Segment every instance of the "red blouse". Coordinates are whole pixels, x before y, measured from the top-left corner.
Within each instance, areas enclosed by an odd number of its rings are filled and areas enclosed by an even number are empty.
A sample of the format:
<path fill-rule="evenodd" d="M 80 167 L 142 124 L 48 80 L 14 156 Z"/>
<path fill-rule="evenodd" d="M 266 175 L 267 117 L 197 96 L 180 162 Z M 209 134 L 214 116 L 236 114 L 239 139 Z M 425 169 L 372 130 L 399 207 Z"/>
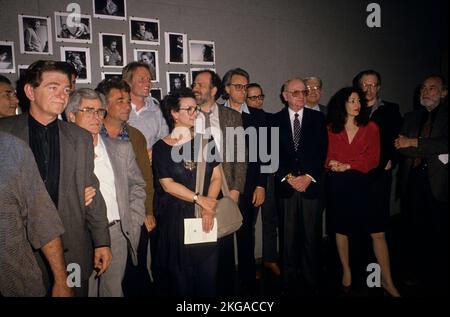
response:
<path fill-rule="evenodd" d="M 346 130 L 344 129 L 339 133 L 333 133 L 328 127 L 328 148 L 327 159 L 324 167 L 329 169 L 328 164 L 330 160 L 336 160 L 342 163 L 347 163 L 351 165 L 351 169 L 357 170 L 363 173 L 367 173 L 378 166 L 380 157 L 380 145 L 379 128 L 374 122 L 370 122 L 365 126 L 359 127 L 359 128 L 351 143 L 349 143 Z"/>

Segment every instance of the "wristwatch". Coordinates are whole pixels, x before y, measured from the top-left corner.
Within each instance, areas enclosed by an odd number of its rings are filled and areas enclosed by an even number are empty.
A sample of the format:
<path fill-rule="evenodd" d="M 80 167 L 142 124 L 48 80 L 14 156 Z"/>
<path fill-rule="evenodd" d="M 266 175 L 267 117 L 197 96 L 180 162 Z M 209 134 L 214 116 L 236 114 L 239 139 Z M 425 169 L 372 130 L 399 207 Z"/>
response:
<path fill-rule="evenodd" d="M 193 197 L 193 203 L 196 204 L 199 198 L 199 193 L 195 193 Z"/>

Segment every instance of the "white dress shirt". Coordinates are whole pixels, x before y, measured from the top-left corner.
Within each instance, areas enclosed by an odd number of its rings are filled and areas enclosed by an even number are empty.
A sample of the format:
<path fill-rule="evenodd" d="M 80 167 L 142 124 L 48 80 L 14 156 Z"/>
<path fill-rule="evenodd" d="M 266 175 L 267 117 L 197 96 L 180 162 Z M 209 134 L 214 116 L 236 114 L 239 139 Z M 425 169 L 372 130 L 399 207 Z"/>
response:
<path fill-rule="evenodd" d="M 218 151 L 221 152 L 222 145 L 221 142 L 223 138 L 222 133 L 220 127 L 219 114 L 218 105 L 215 103 L 210 110 L 211 114 L 210 117 L 211 129 L 211 133 L 214 139 L 214 141 Z M 205 117 L 203 113 L 199 112 L 195 121 L 194 128 L 195 126 L 195 133 L 205 134 Z"/>

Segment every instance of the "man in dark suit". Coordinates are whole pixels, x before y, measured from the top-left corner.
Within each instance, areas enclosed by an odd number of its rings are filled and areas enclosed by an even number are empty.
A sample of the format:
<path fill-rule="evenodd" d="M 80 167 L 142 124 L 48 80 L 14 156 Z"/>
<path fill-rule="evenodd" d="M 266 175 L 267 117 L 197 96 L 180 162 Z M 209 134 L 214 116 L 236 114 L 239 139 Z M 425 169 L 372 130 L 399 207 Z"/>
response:
<path fill-rule="evenodd" d="M 246 131 L 246 147 L 249 152 L 247 167 L 245 187 L 240 199 L 239 204 L 240 209 L 243 216 L 243 226 L 237 231 L 238 259 L 238 269 L 239 277 L 243 287 L 242 291 L 245 293 L 254 293 L 256 284 L 256 264 L 254 255 L 255 243 L 255 227 L 257 215 L 259 208 L 265 200 L 265 190 L 267 178 L 267 174 L 261 172 L 261 161 L 259 155 L 259 128 L 266 127 L 266 114 L 260 109 L 249 107 L 245 102 L 247 94 L 246 87 L 249 82 L 249 74 L 244 70 L 240 68 L 230 70 L 226 73 L 223 79 L 223 84 L 228 98 L 224 106 L 233 109 L 241 114 L 243 126 Z M 254 129 L 256 139 L 251 138 L 252 132 Z M 240 90 L 238 85 L 243 85 Z"/>
<path fill-rule="evenodd" d="M 87 296 L 88 279 L 94 267 L 100 276 L 108 267 L 111 259 L 110 240 L 105 203 L 98 189 L 100 184 L 94 174 L 94 151 L 91 137 L 88 132 L 74 125 L 57 119 L 58 115 L 63 111 L 68 101 L 68 95 L 71 87 L 70 75 L 64 62 L 46 61 L 41 60 L 34 63 L 27 69 L 24 90 L 27 97 L 30 101 L 30 108 L 29 113 L 0 119 L 0 130 L 13 134 L 26 142 L 31 148 L 46 188 L 57 209 L 65 230 L 62 236 L 66 264 L 76 264 L 75 275 L 79 272 L 81 276 L 75 276 L 75 292 L 77 296 Z M 42 257 L 37 256 L 48 288 L 50 281 L 48 271 Z M 86 207 L 85 189 L 92 186 L 97 193 Z"/>
<path fill-rule="evenodd" d="M 327 111 L 327 107 L 319 103 L 321 98 L 323 81 L 318 77 L 314 77 L 310 76 L 312 77 L 307 77 L 303 79 L 308 93 L 306 97 L 306 102 L 305 107 L 322 112 L 326 117 Z"/>
<path fill-rule="evenodd" d="M 302 79 L 294 78 L 286 82 L 283 87 L 283 97 L 289 106 L 273 116 L 273 126 L 279 128 L 279 167 L 275 179 L 277 196 L 279 200 L 281 243 L 283 287 L 288 294 L 299 291 L 298 287 L 303 286 L 303 290 L 318 291 L 318 257 L 320 237 L 321 214 L 319 198 L 320 188 L 320 179 L 323 172 L 327 148 L 327 134 L 323 114 L 305 107 L 306 87 Z"/>
<path fill-rule="evenodd" d="M 419 281 L 422 277 L 432 289 L 428 291 L 448 291 L 448 165 L 448 103 L 444 101 L 448 93 L 446 81 L 441 75 L 430 75 L 423 81 L 420 92 L 420 101 L 423 107 L 406 114 L 404 122 L 399 136 L 395 141 L 395 146 L 406 158 L 401 170 L 402 207 L 409 229 L 408 241 L 410 254 L 409 260 L 406 264 L 410 266 L 415 266 L 416 272 L 412 272 Z"/>
<path fill-rule="evenodd" d="M 208 70 L 197 72 L 192 87 L 195 94 L 197 103 L 201 109 L 196 121 L 195 126 L 196 133 L 209 133 L 214 139 L 218 150 L 222 155 L 223 160 L 222 164 L 226 181 L 230 190 L 230 197 L 238 204 L 240 195 L 244 192 L 246 172 L 245 149 L 239 148 L 237 140 L 242 138 L 238 135 L 234 135 L 234 150 L 227 149 L 226 135 L 226 129 L 242 127 L 242 121 L 240 113 L 229 108 L 217 104 L 216 101 L 221 91 L 221 81 L 219 76 L 215 72 Z M 218 295 L 227 296 L 234 295 L 234 269 L 235 265 L 234 248 L 234 235 L 229 235 L 218 239 L 218 256 L 219 260 L 218 273 Z M 229 151 L 234 153 L 234 157 L 230 160 L 226 157 Z M 244 154 L 244 160 L 237 159 Z"/>

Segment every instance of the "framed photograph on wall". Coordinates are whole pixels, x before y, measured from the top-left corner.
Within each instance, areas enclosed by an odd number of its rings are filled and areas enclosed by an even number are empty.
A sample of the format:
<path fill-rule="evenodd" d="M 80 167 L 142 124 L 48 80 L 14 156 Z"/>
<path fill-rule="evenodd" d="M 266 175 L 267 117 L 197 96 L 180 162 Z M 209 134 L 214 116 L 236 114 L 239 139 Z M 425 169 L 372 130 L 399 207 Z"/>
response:
<path fill-rule="evenodd" d="M 94 17 L 103 19 L 126 20 L 127 15 L 126 14 L 127 7 L 126 4 L 126 0 L 93 0 L 93 7 Z"/>
<path fill-rule="evenodd" d="M 207 41 L 189 40 L 190 58 L 190 64 L 201 65 L 215 65 L 215 43 L 212 41 Z"/>
<path fill-rule="evenodd" d="M 14 51 L 14 42 L 8 41 L 0 41 L 0 73 L 16 73 L 16 69 Z"/>
<path fill-rule="evenodd" d="M 192 84 L 194 81 L 195 75 L 199 72 L 205 70 L 210 70 L 216 72 L 216 69 L 214 68 L 191 68 L 190 71 L 190 79 Z"/>
<path fill-rule="evenodd" d="M 61 53 L 61 60 L 70 63 L 74 67 L 77 72 L 77 78 L 76 83 L 91 83 L 91 73 L 90 50 L 89 48 L 71 47 L 66 47 L 62 46 L 64 47 L 60 47 Z"/>
<path fill-rule="evenodd" d="M 145 63 L 149 65 L 150 70 L 151 74 L 152 82 L 158 82 L 160 81 L 159 74 L 159 60 L 158 51 L 154 50 L 140 49 L 134 49 L 134 61 L 137 61 Z"/>
<path fill-rule="evenodd" d="M 188 74 L 187 72 L 168 72 L 166 73 L 167 81 L 167 92 L 169 93 L 174 90 L 184 87 L 189 87 Z"/>
<path fill-rule="evenodd" d="M 18 76 L 19 80 L 22 76 L 24 76 L 29 66 L 30 65 L 20 64 L 19 64 L 17 68 L 18 68 Z"/>
<path fill-rule="evenodd" d="M 105 68 L 120 67 L 124 67 L 126 64 L 126 54 L 125 39 L 125 35 L 118 34 L 104 33 L 99 33 L 99 40 L 100 62 L 100 66 Z"/>
<path fill-rule="evenodd" d="M 187 64 L 187 34 L 177 33 L 165 32 L 165 45 L 166 59 L 166 63 L 171 64 Z"/>
<path fill-rule="evenodd" d="M 162 94 L 162 89 L 160 88 L 152 88 L 151 91 L 151 96 L 157 100 L 161 103 L 162 97 L 163 97 Z"/>
<path fill-rule="evenodd" d="M 160 45 L 160 24 L 158 19 L 148 19 L 144 18 L 130 17 L 129 20 L 129 30 L 130 42 L 135 44 L 154 45 Z"/>
<path fill-rule="evenodd" d="M 32 16 L 25 15 L 18 15 L 19 30 L 20 48 L 20 53 L 25 54 L 34 54 L 53 55 L 52 39 L 51 20 L 49 17 Z"/>
<path fill-rule="evenodd" d="M 114 77 L 118 77 L 120 80 L 122 77 L 122 73 L 120 72 L 101 72 L 101 79 L 103 80 L 107 79 L 107 80 L 112 78 Z"/>
<path fill-rule="evenodd" d="M 80 19 L 76 22 L 74 18 L 69 18 L 69 13 L 61 12 L 55 12 L 55 18 L 54 22 L 55 26 L 55 33 L 56 41 L 59 42 L 84 43 L 92 43 L 92 28 L 91 17 L 88 15 L 79 15 Z"/>

